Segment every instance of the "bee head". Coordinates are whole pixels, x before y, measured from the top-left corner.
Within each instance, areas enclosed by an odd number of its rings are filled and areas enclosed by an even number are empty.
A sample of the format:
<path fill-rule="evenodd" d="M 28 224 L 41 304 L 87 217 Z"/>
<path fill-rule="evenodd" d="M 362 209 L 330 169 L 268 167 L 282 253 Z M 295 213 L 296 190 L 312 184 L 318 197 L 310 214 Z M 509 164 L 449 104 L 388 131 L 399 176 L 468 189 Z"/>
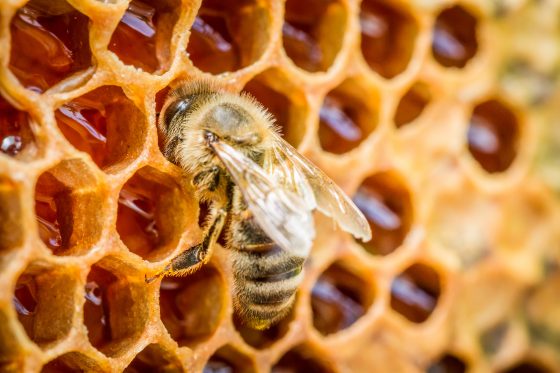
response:
<path fill-rule="evenodd" d="M 221 140 L 229 143 L 233 146 L 245 146 L 249 147 L 258 145 L 262 139 L 259 126 L 255 124 L 255 120 L 250 113 L 240 106 L 235 103 L 225 102 L 221 102 L 208 110 L 203 119 L 203 126 L 205 130 L 212 133 Z"/>

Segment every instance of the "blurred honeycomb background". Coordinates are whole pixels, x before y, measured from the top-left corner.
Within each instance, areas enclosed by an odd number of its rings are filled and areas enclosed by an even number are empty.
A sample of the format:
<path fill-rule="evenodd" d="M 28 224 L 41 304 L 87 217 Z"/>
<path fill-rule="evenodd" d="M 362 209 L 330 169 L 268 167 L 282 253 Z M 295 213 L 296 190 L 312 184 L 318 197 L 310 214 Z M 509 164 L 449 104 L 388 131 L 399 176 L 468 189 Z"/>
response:
<path fill-rule="evenodd" d="M 1 0 L 0 11 L 0 371 L 4 372 L 329 372 L 463 372 L 543 373 L 560 371 L 560 0 L 179 0 Z M 233 321 L 230 295 L 232 279 L 227 251 L 219 247 L 210 264 L 192 276 L 145 285 L 144 275 L 161 269 L 168 260 L 197 242 L 205 209 L 194 200 L 188 177 L 162 157 L 156 123 L 166 93 L 176 80 L 203 78 L 252 94 L 275 115 L 286 139 L 325 171 L 353 198 L 367 217 L 374 234 L 371 242 L 361 243 L 334 228 L 330 220 L 317 215 L 318 233 L 294 311 L 282 323 L 264 332 L 254 332 Z"/>

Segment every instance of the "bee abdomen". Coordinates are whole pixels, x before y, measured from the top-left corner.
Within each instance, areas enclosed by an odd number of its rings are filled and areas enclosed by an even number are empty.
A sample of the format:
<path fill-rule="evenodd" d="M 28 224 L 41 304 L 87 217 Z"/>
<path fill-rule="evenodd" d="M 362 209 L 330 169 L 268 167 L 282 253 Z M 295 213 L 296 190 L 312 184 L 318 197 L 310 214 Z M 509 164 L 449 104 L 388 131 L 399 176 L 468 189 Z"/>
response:
<path fill-rule="evenodd" d="M 243 321 L 251 327 L 258 329 L 266 328 L 286 315 L 294 304 L 295 294 L 303 278 L 303 264 L 305 259 L 290 254 L 273 243 L 263 244 L 267 249 L 261 247 L 259 251 L 236 250 L 232 251 L 233 259 L 233 272 L 236 279 L 234 290 L 234 304 L 238 313 L 243 316 Z"/>

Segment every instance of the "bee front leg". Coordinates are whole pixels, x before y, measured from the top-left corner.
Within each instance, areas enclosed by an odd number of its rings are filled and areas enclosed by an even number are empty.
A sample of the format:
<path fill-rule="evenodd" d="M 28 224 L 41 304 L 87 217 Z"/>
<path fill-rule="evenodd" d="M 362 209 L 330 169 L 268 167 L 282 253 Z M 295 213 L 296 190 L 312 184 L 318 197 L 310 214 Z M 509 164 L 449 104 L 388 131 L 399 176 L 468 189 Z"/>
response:
<path fill-rule="evenodd" d="M 204 235 L 203 241 L 175 257 L 171 261 L 163 270 L 150 277 L 145 277 L 146 283 L 150 283 L 159 277 L 167 275 L 174 276 L 184 276 L 193 273 L 209 261 L 214 247 L 223 228 L 226 221 L 227 213 L 225 209 L 218 209 L 215 213 L 212 222 Z"/>

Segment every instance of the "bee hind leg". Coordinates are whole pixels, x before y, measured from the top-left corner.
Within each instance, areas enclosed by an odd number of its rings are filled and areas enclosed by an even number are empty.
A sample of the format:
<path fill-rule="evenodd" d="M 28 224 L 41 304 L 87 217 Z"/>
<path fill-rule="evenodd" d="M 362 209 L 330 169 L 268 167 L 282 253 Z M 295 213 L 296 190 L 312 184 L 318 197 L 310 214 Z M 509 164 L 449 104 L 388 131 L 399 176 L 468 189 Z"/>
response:
<path fill-rule="evenodd" d="M 190 248 L 172 259 L 170 263 L 162 270 L 151 277 L 145 277 L 146 283 L 150 283 L 160 277 L 168 275 L 171 276 L 184 276 L 193 273 L 209 261 L 214 247 L 225 223 L 227 214 L 224 209 L 218 209 L 210 225 L 205 234 L 202 242 Z"/>

